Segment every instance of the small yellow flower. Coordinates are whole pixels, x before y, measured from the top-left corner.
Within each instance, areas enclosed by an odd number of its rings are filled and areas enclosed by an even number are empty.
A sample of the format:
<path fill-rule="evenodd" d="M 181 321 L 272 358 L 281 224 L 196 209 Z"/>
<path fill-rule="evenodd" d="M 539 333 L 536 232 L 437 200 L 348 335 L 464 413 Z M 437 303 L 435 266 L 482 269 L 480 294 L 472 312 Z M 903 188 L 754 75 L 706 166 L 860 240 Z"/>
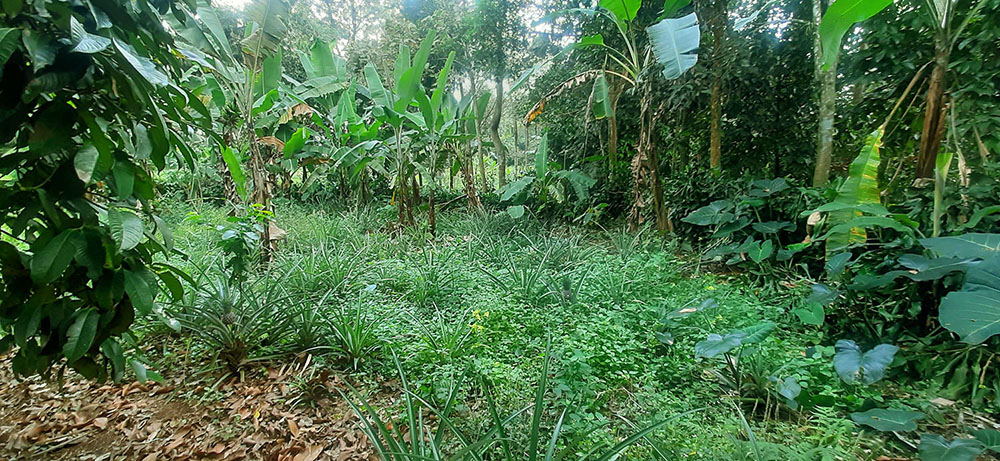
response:
<path fill-rule="evenodd" d="M 705 287 L 706 290 L 715 290 L 716 288 L 714 286 L 710 285 Z"/>

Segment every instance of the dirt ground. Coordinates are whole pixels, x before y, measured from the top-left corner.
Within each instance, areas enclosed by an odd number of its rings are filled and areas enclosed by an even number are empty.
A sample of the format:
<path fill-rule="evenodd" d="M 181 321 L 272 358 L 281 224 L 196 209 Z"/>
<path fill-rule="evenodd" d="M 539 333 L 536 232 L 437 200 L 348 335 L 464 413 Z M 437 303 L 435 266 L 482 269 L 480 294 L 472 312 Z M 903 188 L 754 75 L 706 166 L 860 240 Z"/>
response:
<path fill-rule="evenodd" d="M 68 373 L 62 385 L 39 378 L 15 379 L 7 359 L 0 366 L 0 457 L 7 459 L 90 460 L 240 459 L 293 461 L 374 459 L 367 437 L 357 427 L 357 419 L 337 391 L 346 387 L 339 377 L 326 374 L 304 376 L 308 364 L 289 364 L 260 367 L 256 377 L 226 379 L 211 390 L 212 380 L 187 385 L 179 378 L 161 383 L 98 384 Z"/>

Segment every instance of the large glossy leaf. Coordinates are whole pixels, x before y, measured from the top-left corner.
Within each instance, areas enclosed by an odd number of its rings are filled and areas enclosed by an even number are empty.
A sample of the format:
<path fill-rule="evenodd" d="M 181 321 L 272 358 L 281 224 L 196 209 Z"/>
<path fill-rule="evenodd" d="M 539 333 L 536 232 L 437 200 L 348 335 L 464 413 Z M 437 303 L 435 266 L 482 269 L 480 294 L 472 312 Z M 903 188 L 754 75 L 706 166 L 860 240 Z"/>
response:
<path fill-rule="evenodd" d="M 432 29 L 422 41 L 419 48 L 413 57 L 412 65 L 399 77 L 396 89 L 397 99 L 394 106 L 394 110 L 401 113 L 405 111 L 407 107 L 416 95 L 417 92 L 421 90 L 420 86 L 423 75 L 436 34 Z"/>
<path fill-rule="evenodd" d="M 535 158 L 535 173 L 537 178 L 541 179 L 545 177 L 548 171 L 548 134 L 546 131 L 542 136 L 536 149 Z"/>
<path fill-rule="evenodd" d="M 596 181 L 580 171 L 575 169 L 573 170 L 561 170 L 554 173 L 554 176 L 561 179 L 565 179 L 569 183 L 578 199 L 581 201 L 586 201 L 589 197 L 589 190 L 596 182 Z"/>
<path fill-rule="evenodd" d="M 983 447 L 981 443 L 976 440 L 959 438 L 949 442 L 940 435 L 932 434 L 921 434 L 920 441 L 918 448 L 921 461 L 974 461 L 979 454 L 983 452 Z"/>
<path fill-rule="evenodd" d="M 1000 334 L 1000 256 L 995 256 L 969 269 L 962 290 L 951 292 L 940 301 L 939 320 L 944 327 L 960 336 L 962 341 L 971 344 L 980 344 L 995 335 Z"/>
<path fill-rule="evenodd" d="M 774 254 L 773 242 L 770 240 L 765 240 L 763 243 L 755 241 L 747 248 L 746 252 L 748 257 L 755 263 L 759 264 L 768 259 Z"/>
<path fill-rule="evenodd" d="M 125 291 L 128 295 L 130 300 L 137 311 L 145 315 L 153 311 L 156 285 L 148 271 L 144 269 L 140 271 L 130 270 L 124 270 L 124 285 Z"/>
<path fill-rule="evenodd" d="M 133 249 L 141 242 L 143 235 L 143 224 L 141 219 L 135 213 L 130 210 L 123 210 L 116 207 L 111 207 L 108 211 L 108 222 L 112 236 L 119 245 L 120 251 L 125 251 Z"/>
<path fill-rule="evenodd" d="M 846 383 L 851 384 L 859 382 L 866 384 L 871 384 L 882 379 L 888 366 L 892 363 L 894 357 L 899 348 L 893 345 L 881 344 L 864 353 L 853 340 L 838 340 L 835 346 L 836 352 L 833 361 L 836 372 Z"/>
<path fill-rule="evenodd" d="M 87 308 L 76 313 L 74 320 L 67 331 L 66 342 L 63 347 L 63 353 L 70 364 L 83 357 L 91 347 L 96 336 L 100 315 L 94 308 Z"/>
<path fill-rule="evenodd" d="M 98 53 L 106 49 L 111 44 L 111 40 L 107 38 L 87 32 L 84 27 L 75 17 L 71 16 L 70 21 L 71 38 L 74 44 L 70 52 L 89 54 Z"/>
<path fill-rule="evenodd" d="M 629 22 L 634 20 L 641 5 L 641 0 L 599 0 L 599 6 L 613 14 L 618 21 Z"/>
<path fill-rule="evenodd" d="M 714 225 L 731 221 L 736 216 L 729 211 L 735 206 L 731 201 L 725 200 L 718 200 L 696 210 L 681 220 L 684 222 L 701 226 L 705 226 Z"/>
<path fill-rule="evenodd" d="M 133 70 L 134 70 L 147 81 L 155 86 L 159 87 L 168 85 L 169 81 L 167 76 L 157 68 L 155 64 L 147 58 L 139 55 L 132 46 L 117 39 L 112 39 L 113 43 L 120 54 Z"/>
<path fill-rule="evenodd" d="M 697 63 L 698 56 L 697 51 L 700 44 L 700 31 L 697 17 L 694 12 L 686 16 L 675 19 L 665 19 L 647 29 L 654 56 L 659 63 L 664 66 L 663 73 L 664 78 L 670 80 L 678 78 Z"/>
<path fill-rule="evenodd" d="M 711 334 L 705 339 L 695 344 L 695 356 L 699 358 L 714 358 L 727 353 L 736 348 L 741 346 L 743 339 L 748 335 L 742 331 L 735 331 L 724 336 L 717 334 Z"/>
<path fill-rule="evenodd" d="M 285 0 L 254 0 L 244 8 L 244 15 L 255 24 L 254 30 L 243 42 L 245 51 L 254 56 L 258 56 L 265 50 L 277 50 L 287 29 L 283 18 L 289 13 L 289 7 Z"/>
<path fill-rule="evenodd" d="M 880 194 L 877 181 L 878 167 L 880 162 L 879 149 L 883 132 L 881 127 L 866 138 L 865 145 L 859 155 L 850 165 L 848 178 L 839 189 L 835 202 L 846 207 L 830 213 L 828 224 L 833 228 L 837 228 L 836 232 L 832 230 L 826 234 L 826 252 L 828 256 L 847 248 L 850 244 L 867 240 L 864 227 L 847 227 L 840 226 L 861 216 L 861 212 L 854 208 L 860 205 L 880 203 Z M 856 226 L 860 226 L 868 223 L 857 223 Z"/>
<path fill-rule="evenodd" d="M 92 178 L 98 162 L 100 154 L 96 147 L 92 143 L 87 143 L 78 150 L 74 157 L 74 168 L 77 174 L 78 178 L 86 184 L 90 184 Z"/>
<path fill-rule="evenodd" d="M 229 146 L 221 147 L 221 154 L 233 180 L 238 194 L 242 197 L 246 197 L 246 190 L 245 186 L 246 182 L 246 177 L 241 165 L 239 158 L 237 158 L 235 153 Z"/>
<path fill-rule="evenodd" d="M 999 453 L 1000 453 L 1000 431 L 991 429 L 984 429 L 982 430 L 978 430 L 972 431 L 972 435 L 980 442 L 983 444 L 986 449 Z"/>
<path fill-rule="evenodd" d="M 530 176 L 526 176 L 515 181 L 510 182 L 498 191 L 500 194 L 500 201 L 505 202 L 519 194 L 528 186 L 534 182 L 535 178 Z"/>
<path fill-rule="evenodd" d="M 856 423 L 868 426 L 880 431 L 887 432 L 912 431 L 917 429 L 915 421 L 921 419 L 925 416 L 924 413 L 912 411 L 893 409 L 874 409 L 863 412 L 856 412 L 850 414 L 851 419 Z"/>
<path fill-rule="evenodd" d="M 1000 255 L 1000 234 L 986 233 L 969 233 L 957 236 L 919 239 L 919 241 L 925 248 L 937 252 L 939 256 L 957 258 L 988 258 L 992 256 Z"/>
<path fill-rule="evenodd" d="M 801 322 L 806 325 L 821 326 L 825 323 L 825 311 L 823 305 L 815 302 L 807 302 L 801 307 L 793 309 L 790 311 L 798 317 Z"/>
<path fill-rule="evenodd" d="M 296 154 L 305 146 L 305 142 L 309 137 L 310 133 L 307 127 L 301 127 L 297 130 L 296 130 L 284 145 L 283 150 L 283 157 L 286 159 L 292 158 Z"/>
<path fill-rule="evenodd" d="M 891 4 L 893 0 L 836 0 L 827 10 L 821 20 L 819 29 L 824 69 L 828 68 L 835 63 L 840 49 L 842 38 L 853 26 L 857 22 L 865 20 L 873 16 Z"/>
<path fill-rule="evenodd" d="M 592 109 L 594 118 L 598 120 L 614 116 L 613 109 L 609 95 L 609 89 L 606 77 L 602 74 L 595 79 L 592 95 Z"/>
<path fill-rule="evenodd" d="M 775 234 L 783 230 L 792 230 L 796 227 L 793 223 L 785 221 L 771 221 L 767 222 L 752 223 L 752 227 L 754 230 L 763 234 Z"/>
<path fill-rule="evenodd" d="M 75 230 L 70 229 L 62 232 L 51 239 L 40 249 L 36 251 L 30 262 L 30 275 L 33 281 L 40 284 L 49 284 L 56 280 L 68 268 L 76 253 L 76 248 L 74 240 Z"/>
<path fill-rule="evenodd" d="M 18 47 L 20 35 L 20 30 L 13 28 L 0 28 L 0 68 L 5 65 L 9 58 Z"/>
<path fill-rule="evenodd" d="M 755 197 L 768 197 L 772 195 L 783 191 L 789 189 L 790 186 L 788 182 L 785 178 L 774 178 L 776 179 L 764 180 L 755 180 L 752 185 L 749 195 Z"/>
<path fill-rule="evenodd" d="M 229 40 L 214 8 L 208 5 L 200 5 L 196 10 L 199 21 L 207 28 L 213 44 L 215 55 L 224 57 L 229 62 L 233 62 L 233 55 Z"/>

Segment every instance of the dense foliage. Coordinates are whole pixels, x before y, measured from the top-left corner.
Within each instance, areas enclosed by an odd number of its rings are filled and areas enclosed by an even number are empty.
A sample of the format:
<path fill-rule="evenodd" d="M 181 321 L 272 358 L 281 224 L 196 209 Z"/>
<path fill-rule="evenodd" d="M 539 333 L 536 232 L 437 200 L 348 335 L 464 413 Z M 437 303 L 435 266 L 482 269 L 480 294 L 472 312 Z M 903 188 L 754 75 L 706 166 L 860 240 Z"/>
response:
<path fill-rule="evenodd" d="M 968 460 L 997 447 L 1000 398 L 1000 91 L 1000 0 L 942 0 L 920 4 L 882 0 L 665 0 L 433 0 L 394 2 L 343 0 L 249 0 L 221 6 L 206 0 L 3 0 L 0 15 L 0 348 L 18 378 L 73 371 L 89 380 L 155 379 L 196 362 L 219 385 L 253 376 L 256 364 L 290 361 L 327 379 L 331 369 L 345 377 L 336 390 L 381 459 L 617 458 L 794 459 L 851 459 L 916 451 L 925 460 Z M 315 405 L 326 386 L 310 378 L 299 383 L 295 404 Z M 396 382 L 400 405 L 386 407 L 367 386 Z M 705 442 L 688 440 L 702 416 L 712 424 Z M 179 338 L 186 342 L 182 367 L 166 346 Z"/>

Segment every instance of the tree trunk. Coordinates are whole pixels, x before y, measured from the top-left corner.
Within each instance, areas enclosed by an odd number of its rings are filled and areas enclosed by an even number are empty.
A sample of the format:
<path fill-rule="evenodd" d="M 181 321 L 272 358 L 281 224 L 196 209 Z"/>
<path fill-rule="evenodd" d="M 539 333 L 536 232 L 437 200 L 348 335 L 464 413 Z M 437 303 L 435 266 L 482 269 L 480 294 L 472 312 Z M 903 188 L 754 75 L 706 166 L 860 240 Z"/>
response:
<path fill-rule="evenodd" d="M 502 187 L 506 184 L 506 167 L 507 147 L 503 144 L 499 132 L 499 128 L 502 114 L 504 90 L 503 89 L 503 80 L 501 75 L 495 76 L 496 92 L 496 100 L 490 127 L 490 131 L 497 157 L 498 170 L 497 173 L 498 189 Z"/>
<path fill-rule="evenodd" d="M 471 165 L 470 160 L 467 155 L 460 155 L 460 167 L 463 177 L 462 179 L 465 192 L 468 202 L 469 211 L 479 211 L 483 209 L 474 182 L 474 176 Z M 471 154 L 471 147 L 465 151 Z"/>
<path fill-rule="evenodd" d="M 618 131 L 616 112 L 617 114 L 617 104 L 624 89 L 624 82 L 616 82 L 616 84 L 611 86 L 609 96 L 611 103 L 612 111 L 607 118 L 608 127 L 607 150 L 609 168 L 617 159 Z"/>
<path fill-rule="evenodd" d="M 721 168 L 721 141 L 722 83 L 724 75 L 723 59 L 725 35 L 728 22 L 728 9 L 725 0 L 715 0 L 711 29 L 713 37 L 712 68 L 712 78 L 710 104 L 711 116 L 710 139 L 710 167 L 714 169 Z"/>
<path fill-rule="evenodd" d="M 629 230 L 634 233 L 644 221 L 642 210 L 645 204 L 644 195 L 644 186 L 650 187 L 652 191 L 654 210 L 658 231 L 665 232 L 668 228 L 668 222 L 663 195 L 663 191 L 658 172 L 659 162 L 656 152 L 655 135 L 655 125 L 666 104 L 662 103 L 656 111 L 649 109 L 652 97 L 650 84 L 646 82 L 640 105 L 640 131 L 636 154 L 631 163 L 633 182 L 633 202 L 629 217 Z"/>
<path fill-rule="evenodd" d="M 920 143 L 920 149 L 917 163 L 916 174 L 916 179 L 932 178 L 934 173 L 936 158 L 944 136 L 946 120 L 944 106 L 945 75 L 950 57 L 947 45 L 944 41 L 944 35 L 940 33 L 935 38 L 935 59 L 926 96 L 926 108 Z"/>
<path fill-rule="evenodd" d="M 482 191 L 487 191 L 487 176 L 485 168 L 485 164 L 483 151 L 482 126 L 482 120 L 485 114 L 479 112 L 478 97 L 478 88 L 474 71 L 472 74 L 472 88 L 475 117 L 474 123 L 475 127 L 475 138 L 477 142 L 477 153 L 480 175 Z"/>
<path fill-rule="evenodd" d="M 823 70 L 820 39 L 818 31 L 815 36 L 814 45 L 815 77 L 820 86 L 819 94 L 816 162 L 814 170 L 813 187 L 824 187 L 828 181 L 832 159 L 833 138 L 836 106 L 836 60 L 827 70 Z M 813 18 L 817 28 L 821 20 L 823 11 L 822 0 L 813 0 Z"/>

